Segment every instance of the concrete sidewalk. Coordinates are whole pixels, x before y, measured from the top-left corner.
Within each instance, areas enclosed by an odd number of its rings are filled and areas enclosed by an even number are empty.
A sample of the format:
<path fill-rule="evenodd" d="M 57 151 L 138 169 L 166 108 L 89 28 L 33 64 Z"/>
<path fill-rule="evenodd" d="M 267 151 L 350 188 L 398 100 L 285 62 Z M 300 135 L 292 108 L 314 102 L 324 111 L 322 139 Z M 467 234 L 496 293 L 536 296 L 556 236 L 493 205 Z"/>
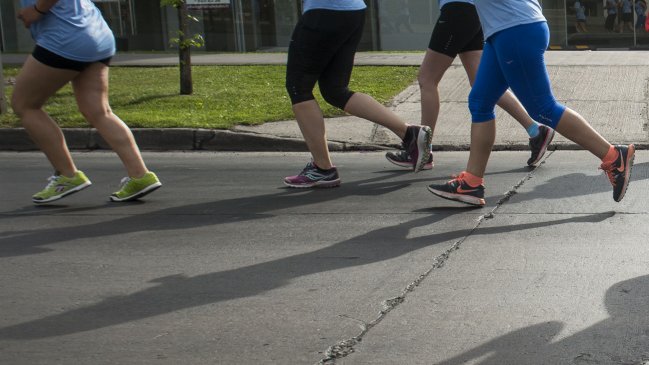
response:
<path fill-rule="evenodd" d="M 645 51 L 547 51 L 546 59 L 555 94 L 558 100 L 582 114 L 601 134 L 614 143 L 635 143 L 638 148 L 646 149 L 649 145 L 646 85 L 649 78 L 649 58 Z M 228 151 L 302 151 L 306 149 L 295 120 L 265 123 L 260 126 L 238 126 L 229 131 L 185 129 L 134 129 L 138 142 L 143 150 L 205 150 Z M 467 150 L 469 141 L 470 119 L 467 104 L 469 84 L 461 64 L 456 60 L 440 84 L 441 104 L 440 117 L 435 131 L 434 150 Z M 331 150 L 335 151 L 391 149 L 399 146 L 400 140 L 387 130 L 368 121 L 353 117 L 341 117 L 327 119 L 327 134 Z M 244 64 L 285 64 L 285 53 L 254 53 L 250 54 L 195 54 L 192 61 L 197 65 L 219 64 L 223 65 Z M 518 150 L 527 148 L 527 135 L 514 119 L 499 109 L 497 113 L 499 129 L 494 150 Z M 420 124 L 420 94 L 417 84 L 413 84 L 393 99 L 390 107 L 408 123 Z M 400 53 L 360 52 L 356 58 L 356 65 L 419 65 L 424 53 Z M 177 56 L 170 54 L 128 54 L 117 54 L 112 64 L 122 66 L 168 66 L 177 64 Z M 101 149 L 107 146 L 94 131 L 85 129 L 66 131 L 66 137 L 72 149 Z M 22 129 L 0 129 L 0 150 L 31 150 L 35 148 Z M 24 61 L 25 55 L 3 54 L 4 64 L 19 64 Z M 553 144 L 559 149 L 578 147 L 559 136 Z"/>

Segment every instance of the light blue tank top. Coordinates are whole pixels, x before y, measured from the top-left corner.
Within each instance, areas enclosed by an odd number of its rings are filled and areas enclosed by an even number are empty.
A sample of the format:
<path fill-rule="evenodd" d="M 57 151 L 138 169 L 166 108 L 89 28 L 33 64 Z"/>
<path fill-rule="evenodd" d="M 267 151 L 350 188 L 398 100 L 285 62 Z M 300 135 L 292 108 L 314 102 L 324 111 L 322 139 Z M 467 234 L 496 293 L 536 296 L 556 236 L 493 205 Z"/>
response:
<path fill-rule="evenodd" d="M 475 4 L 482 26 L 485 40 L 499 31 L 519 25 L 532 23 L 546 21 L 538 0 L 475 0 Z"/>
<path fill-rule="evenodd" d="M 363 0 L 303 0 L 303 12 L 313 9 L 323 9 L 345 11 L 349 11 L 365 9 L 366 6 Z"/>
<path fill-rule="evenodd" d="M 622 3 L 622 12 L 625 13 L 632 13 L 632 4 L 630 0 L 623 0 Z"/>
<path fill-rule="evenodd" d="M 42 16 L 39 21 L 33 23 L 30 27 L 31 34 L 36 44 L 50 51 L 68 59 L 84 62 L 93 62 L 113 56 L 115 52 L 115 37 L 97 8 L 90 0 L 61 0 L 56 3 L 47 14 Z M 21 0 L 21 7 L 33 6 L 36 0 Z"/>
<path fill-rule="evenodd" d="M 462 2 L 472 4 L 474 4 L 474 0 L 439 0 L 439 7 L 440 9 L 445 5 L 448 3 L 457 2 Z"/>
<path fill-rule="evenodd" d="M 607 0 L 607 6 L 608 6 L 607 10 L 607 14 L 610 15 L 617 14 L 617 8 L 616 1 L 612 0 Z"/>

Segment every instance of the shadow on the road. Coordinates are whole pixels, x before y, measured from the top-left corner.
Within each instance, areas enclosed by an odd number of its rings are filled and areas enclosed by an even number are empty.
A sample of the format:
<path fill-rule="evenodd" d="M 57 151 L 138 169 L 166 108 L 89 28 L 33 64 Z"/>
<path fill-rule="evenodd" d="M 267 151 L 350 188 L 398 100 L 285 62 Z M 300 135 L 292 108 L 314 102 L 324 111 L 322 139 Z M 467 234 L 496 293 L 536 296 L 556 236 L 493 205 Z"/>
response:
<path fill-rule="evenodd" d="M 532 171 L 538 167 L 531 167 L 525 166 L 523 167 L 513 168 L 508 170 L 504 170 L 488 172 L 485 173 L 485 176 L 490 176 L 508 174 L 519 173 L 523 173 Z M 433 176 L 425 181 L 435 182 L 439 180 L 451 180 L 454 175 L 442 176 Z M 409 171 L 402 168 L 400 169 L 392 169 L 386 170 L 386 172 L 397 173 L 401 175 Z"/>
<path fill-rule="evenodd" d="M 294 278 L 389 260 L 425 247 L 449 241 L 453 242 L 472 233 L 472 228 L 445 232 L 434 232 L 429 235 L 407 238 L 412 229 L 432 224 L 448 218 L 455 219 L 455 215 L 467 212 L 465 208 L 445 209 L 447 214 L 428 215 L 394 226 L 378 229 L 367 233 L 312 252 L 287 257 L 280 259 L 230 270 L 189 277 L 178 275 L 160 278 L 152 281 L 160 285 L 129 295 L 111 297 L 91 306 L 0 329 L 0 338 L 21 339 L 36 339 L 88 331 L 168 313 L 188 308 L 257 295 L 287 285 Z M 499 234 L 555 226 L 559 224 L 598 223 L 609 218 L 616 213 L 609 212 L 602 214 L 592 214 L 542 222 L 481 228 L 472 234 L 481 235 Z"/>
<path fill-rule="evenodd" d="M 339 188 L 333 189 L 304 190 L 283 188 L 277 193 L 235 198 L 170 208 L 98 223 L 68 227 L 24 230 L 20 231 L 5 231 L 0 234 L 0 258 L 43 253 L 52 250 L 42 246 L 70 240 L 123 234 L 144 231 L 155 231 L 181 229 L 268 218 L 273 217 L 273 211 L 311 205 L 356 196 L 375 196 L 391 193 L 417 183 L 435 181 L 428 177 L 405 181 L 382 181 L 405 175 L 403 169 L 377 172 L 378 176 L 369 179 L 347 182 Z M 559 199 L 611 191 L 611 186 L 604 176 L 591 176 L 580 173 L 575 173 L 556 177 L 535 186 L 533 190 L 516 194 L 516 199 L 524 200 L 541 199 Z M 63 205 L 30 206 L 0 215 L 0 219 L 18 216 L 33 216 L 59 214 L 74 214 L 123 207 L 123 203 L 107 203 L 102 205 L 91 207 L 70 207 Z M 632 179 L 629 189 L 640 180 L 649 178 L 649 163 L 641 163 L 634 166 Z M 522 171 L 523 168 L 508 171 L 513 172 Z M 173 215 L 173 219 L 160 218 Z M 141 204 L 141 202 L 134 202 L 128 204 Z"/>
<path fill-rule="evenodd" d="M 514 331 L 437 364 L 437 365 L 474 364 L 488 365 L 517 364 L 533 365 L 558 364 L 647 364 L 649 359 L 649 288 L 649 276 L 642 276 L 617 283 L 607 290 L 603 301 L 610 316 L 574 334 L 554 341 L 564 327 L 563 323 L 557 321 L 541 323 Z"/>
<path fill-rule="evenodd" d="M 378 196 L 393 192 L 430 179 L 425 177 L 404 181 L 383 181 L 395 177 L 404 176 L 402 172 L 383 173 L 369 179 L 347 182 L 338 188 L 309 190 L 282 188 L 276 193 L 253 196 L 248 196 L 169 208 L 97 223 L 76 226 L 5 232 L 0 236 L 0 257 L 8 257 L 44 253 L 52 250 L 41 246 L 53 244 L 64 241 L 124 234 L 145 231 L 163 231 L 215 225 L 273 217 L 275 211 L 348 198 L 352 196 Z M 5 213 L 0 217 L 29 216 L 81 213 L 114 207 L 123 207 L 125 203 L 107 203 L 97 207 L 33 206 Z M 141 202 L 134 202 L 126 204 L 137 204 Z M 70 220 L 76 219 L 71 215 Z"/>
<path fill-rule="evenodd" d="M 600 193 L 610 193 L 612 198 L 613 191 L 611 185 L 603 172 L 598 176 L 594 176 L 581 173 L 574 173 L 555 177 L 540 184 L 535 185 L 533 190 L 517 194 L 517 199 L 523 200 L 542 199 L 561 199 L 588 195 Z M 628 191 L 633 191 L 635 184 L 643 180 L 649 179 L 649 162 L 634 164 L 630 182 L 628 187 Z"/>
<path fill-rule="evenodd" d="M 57 201 L 56 203 L 52 203 L 41 205 L 30 205 L 22 208 L 7 212 L 1 212 L 0 219 L 14 218 L 16 216 L 47 216 L 55 214 L 66 214 L 89 213 L 95 211 L 103 211 L 106 209 L 117 208 L 121 205 L 119 204 L 107 202 L 101 205 L 89 206 L 70 206 L 63 203 L 66 201 Z M 133 205 L 145 204 L 143 201 L 137 200 L 136 201 L 120 203 L 122 205 L 126 204 Z"/>

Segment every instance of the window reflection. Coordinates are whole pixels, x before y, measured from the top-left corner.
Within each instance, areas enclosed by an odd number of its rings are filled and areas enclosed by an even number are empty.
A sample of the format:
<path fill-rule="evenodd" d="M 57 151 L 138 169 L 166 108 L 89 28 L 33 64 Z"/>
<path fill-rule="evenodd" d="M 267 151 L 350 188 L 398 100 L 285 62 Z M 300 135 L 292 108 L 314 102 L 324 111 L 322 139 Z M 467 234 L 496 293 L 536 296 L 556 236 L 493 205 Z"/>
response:
<path fill-rule="evenodd" d="M 189 11 L 199 21 L 190 25 L 191 34 L 199 33 L 205 38 L 205 47 L 199 51 L 222 52 L 287 51 L 292 31 L 299 18 L 301 10 L 301 0 L 200 0 L 202 6 Z M 550 44 L 552 49 L 592 49 L 649 47 L 649 36 L 647 20 L 647 0 L 540 0 L 551 34 Z M 358 50 L 425 50 L 439 13 L 437 0 L 365 0 L 368 7 L 365 31 Z M 172 51 L 169 39 L 177 37 L 178 21 L 175 9 L 160 6 L 159 1 L 123 0 L 94 0 L 113 31 L 120 51 Z M 17 22 L 15 16 L 20 6 L 20 0 L 0 0 L 0 38 L 2 50 L 6 52 L 31 52 L 33 43 L 27 29 Z"/>

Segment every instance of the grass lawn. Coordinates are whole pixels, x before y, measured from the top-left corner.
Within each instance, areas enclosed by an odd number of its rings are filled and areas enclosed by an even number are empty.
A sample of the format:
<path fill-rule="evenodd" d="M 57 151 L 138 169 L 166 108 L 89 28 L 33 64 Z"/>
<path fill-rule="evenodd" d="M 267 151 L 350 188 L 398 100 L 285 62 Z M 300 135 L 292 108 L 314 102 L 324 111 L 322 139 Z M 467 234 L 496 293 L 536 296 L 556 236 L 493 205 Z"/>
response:
<path fill-rule="evenodd" d="M 194 94 L 190 96 L 179 96 L 179 73 L 177 67 L 111 67 L 110 86 L 110 102 L 113 109 L 130 127 L 145 128 L 165 127 L 170 128 L 203 128 L 226 129 L 238 124 L 254 125 L 272 121 L 293 119 L 290 101 L 284 88 L 285 66 L 193 66 Z M 417 67 L 369 66 L 356 66 L 349 86 L 354 90 L 368 93 L 384 104 L 416 79 Z M 67 86 L 49 100 L 45 110 L 63 127 L 84 127 L 88 126 L 76 109 L 71 87 Z M 20 125 L 13 112 L 0 117 L 0 127 L 16 127 Z M 343 112 L 326 104 L 316 91 L 316 96 L 326 116 L 342 115 Z M 5 68 L 5 77 L 14 77 L 19 70 L 15 68 Z M 6 87 L 7 97 L 11 97 L 12 85 Z"/>

